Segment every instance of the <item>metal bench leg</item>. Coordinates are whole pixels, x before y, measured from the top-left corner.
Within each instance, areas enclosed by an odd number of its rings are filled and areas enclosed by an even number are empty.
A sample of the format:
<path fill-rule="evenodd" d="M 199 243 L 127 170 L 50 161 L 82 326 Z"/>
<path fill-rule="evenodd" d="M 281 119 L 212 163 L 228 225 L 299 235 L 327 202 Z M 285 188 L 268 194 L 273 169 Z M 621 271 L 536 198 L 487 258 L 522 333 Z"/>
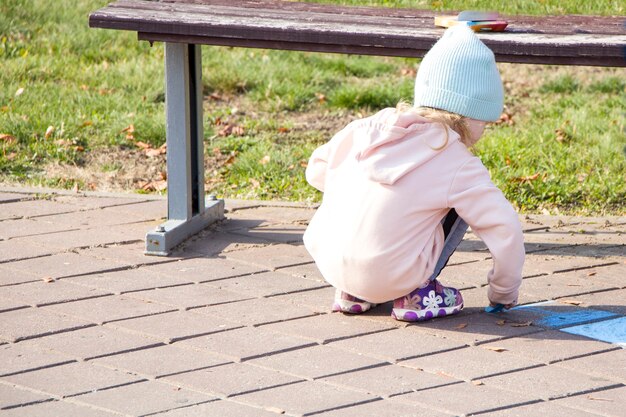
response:
<path fill-rule="evenodd" d="M 224 201 L 211 198 L 205 202 L 204 179 L 203 129 L 202 104 L 201 61 L 201 50 L 200 45 L 178 43 L 165 43 L 166 120 L 168 220 L 157 227 L 155 231 L 148 232 L 146 239 L 146 255 L 167 256 L 172 248 L 215 221 L 224 218 Z"/>

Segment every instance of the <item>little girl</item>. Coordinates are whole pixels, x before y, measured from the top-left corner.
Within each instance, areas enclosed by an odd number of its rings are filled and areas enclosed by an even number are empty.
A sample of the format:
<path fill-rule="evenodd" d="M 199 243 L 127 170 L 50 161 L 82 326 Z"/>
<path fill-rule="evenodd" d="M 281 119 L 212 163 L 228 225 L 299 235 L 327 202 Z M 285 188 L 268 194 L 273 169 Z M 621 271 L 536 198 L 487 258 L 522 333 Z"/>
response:
<path fill-rule="evenodd" d="M 361 313 L 378 303 L 394 300 L 392 317 L 405 321 L 419 321 L 458 313 L 463 307 L 463 299 L 458 289 L 442 286 L 437 277 L 462 239 L 469 224 L 475 234 L 485 242 L 493 257 L 493 267 L 487 277 L 489 285 L 488 296 L 491 305 L 502 304 L 508 309 L 516 304 L 524 257 L 523 236 L 517 214 L 498 188 L 491 181 L 487 169 L 468 149 L 480 139 L 487 121 L 497 121 L 503 108 L 503 87 L 493 54 L 467 26 L 456 26 L 447 30 L 422 60 L 416 79 L 414 107 L 400 104 L 397 108 L 387 108 L 370 117 L 352 122 L 312 154 L 306 172 L 307 182 L 324 192 L 323 201 L 304 234 L 304 243 L 325 279 L 337 289 L 333 311 Z"/>

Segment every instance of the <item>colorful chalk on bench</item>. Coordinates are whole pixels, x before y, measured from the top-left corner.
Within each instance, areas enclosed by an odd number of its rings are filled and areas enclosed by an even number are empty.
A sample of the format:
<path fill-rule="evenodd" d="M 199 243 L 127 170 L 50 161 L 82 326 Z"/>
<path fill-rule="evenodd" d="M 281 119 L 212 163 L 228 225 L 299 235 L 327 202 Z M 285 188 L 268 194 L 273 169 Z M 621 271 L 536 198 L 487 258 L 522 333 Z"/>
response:
<path fill-rule="evenodd" d="M 498 304 L 494 306 L 488 306 L 485 308 L 485 312 L 490 313 L 497 313 L 503 311 L 504 307 L 504 305 L 502 304 Z"/>
<path fill-rule="evenodd" d="M 464 11 L 455 16 L 435 16 L 435 25 L 438 26 L 447 28 L 459 24 L 465 24 L 475 31 L 492 31 L 496 32 L 505 30 L 508 25 L 507 21 L 501 19 L 497 12 L 471 11 Z"/>

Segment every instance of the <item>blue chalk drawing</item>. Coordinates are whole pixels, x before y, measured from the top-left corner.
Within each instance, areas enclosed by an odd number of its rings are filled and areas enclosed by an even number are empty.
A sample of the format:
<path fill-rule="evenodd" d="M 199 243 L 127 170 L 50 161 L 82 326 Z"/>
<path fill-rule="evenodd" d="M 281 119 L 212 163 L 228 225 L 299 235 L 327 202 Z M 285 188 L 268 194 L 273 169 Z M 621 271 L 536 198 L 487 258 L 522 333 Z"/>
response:
<path fill-rule="evenodd" d="M 610 312 L 601 310 L 585 309 L 561 312 L 538 308 L 534 308 L 531 310 L 544 316 L 535 322 L 536 325 L 551 328 L 559 328 L 577 325 L 618 316 L 617 314 Z"/>
<path fill-rule="evenodd" d="M 626 317 L 619 317 L 619 318 L 598 322 L 561 329 L 561 331 L 573 334 L 579 335 L 598 340 L 620 345 L 626 349 Z"/>

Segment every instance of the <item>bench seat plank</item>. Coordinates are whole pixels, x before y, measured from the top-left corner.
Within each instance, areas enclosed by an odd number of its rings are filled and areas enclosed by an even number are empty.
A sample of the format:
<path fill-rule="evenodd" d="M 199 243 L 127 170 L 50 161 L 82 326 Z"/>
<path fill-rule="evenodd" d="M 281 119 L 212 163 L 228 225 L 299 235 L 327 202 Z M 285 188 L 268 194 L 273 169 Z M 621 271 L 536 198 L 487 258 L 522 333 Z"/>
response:
<path fill-rule="evenodd" d="M 90 27 L 135 31 L 141 40 L 247 47 L 408 57 L 422 57 L 444 31 L 434 26 L 433 19 L 437 12 L 422 10 L 361 7 L 275 1 L 207 0 L 120 0 L 90 14 Z M 597 16 L 551 16 L 547 17 L 511 16 L 506 33 L 481 33 L 480 37 L 494 52 L 498 61 L 527 63 L 614 66 L 625 66 L 626 31 L 623 17 Z"/>

